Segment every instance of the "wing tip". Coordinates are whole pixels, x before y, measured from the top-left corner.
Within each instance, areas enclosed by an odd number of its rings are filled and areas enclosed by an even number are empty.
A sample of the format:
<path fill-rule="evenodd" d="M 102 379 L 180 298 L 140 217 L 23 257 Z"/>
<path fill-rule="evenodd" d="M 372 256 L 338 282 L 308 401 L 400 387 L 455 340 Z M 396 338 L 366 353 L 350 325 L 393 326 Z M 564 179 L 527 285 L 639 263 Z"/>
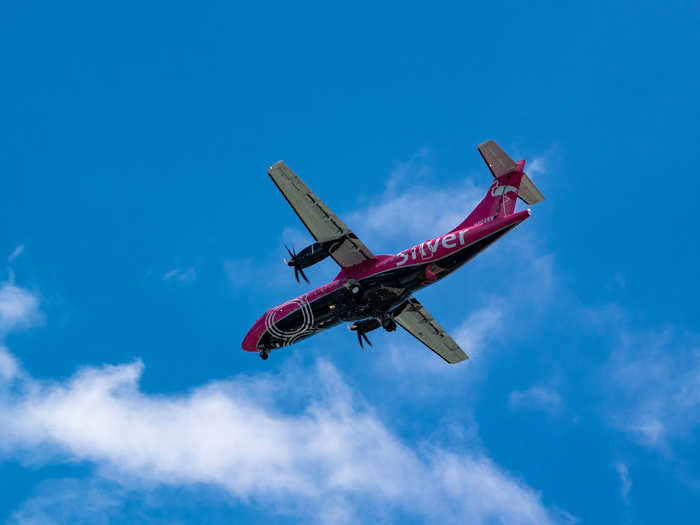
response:
<path fill-rule="evenodd" d="M 480 152 L 482 148 L 483 148 L 491 143 L 495 143 L 496 142 L 492 139 L 490 139 L 488 140 L 483 142 L 479 144 L 478 144 L 477 148 Z"/>
<path fill-rule="evenodd" d="M 462 353 L 464 354 L 460 356 L 458 355 L 453 361 L 449 361 L 445 360 L 450 364 L 457 364 L 461 362 L 467 361 L 470 359 L 468 355 L 466 353 Z"/>
<path fill-rule="evenodd" d="M 282 160 L 280 160 L 276 162 L 268 168 L 268 173 L 269 175 L 271 171 L 276 168 L 286 167 L 286 165 L 284 161 Z"/>

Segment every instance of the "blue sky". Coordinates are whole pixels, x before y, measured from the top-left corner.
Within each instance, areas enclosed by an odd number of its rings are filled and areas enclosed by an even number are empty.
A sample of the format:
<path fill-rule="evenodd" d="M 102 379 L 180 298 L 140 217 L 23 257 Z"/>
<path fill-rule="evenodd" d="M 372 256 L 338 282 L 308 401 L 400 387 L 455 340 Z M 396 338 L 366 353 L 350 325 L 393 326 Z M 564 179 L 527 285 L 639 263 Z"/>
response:
<path fill-rule="evenodd" d="M 0 255 L 0 480 L 0 519 L 9 523 L 231 523 L 306 522 L 635 523 L 688 522 L 700 512 L 700 323 L 696 213 L 700 70 L 697 2 L 478 4 L 373 3 L 236 6 L 227 2 L 196 5 L 5 2 L 0 9 L 3 80 L 0 84 Z M 450 368 L 405 334 L 373 333 L 374 348 L 361 353 L 353 336 L 340 327 L 263 360 L 239 349 L 245 332 L 263 311 L 303 291 L 282 261 L 284 241 L 302 247 L 311 240 L 265 173 L 268 166 L 283 158 L 375 253 L 392 253 L 454 227 L 483 195 L 491 179 L 475 145 L 493 137 L 513 158 L 528 158 L 528 172 L 547 198 L 529 220 L 449 279 L 420 293 L 419 298 L 473 358 Z M 315 287 L 333 276 L 338 269 L 329 260 L 307 271 Z"/>

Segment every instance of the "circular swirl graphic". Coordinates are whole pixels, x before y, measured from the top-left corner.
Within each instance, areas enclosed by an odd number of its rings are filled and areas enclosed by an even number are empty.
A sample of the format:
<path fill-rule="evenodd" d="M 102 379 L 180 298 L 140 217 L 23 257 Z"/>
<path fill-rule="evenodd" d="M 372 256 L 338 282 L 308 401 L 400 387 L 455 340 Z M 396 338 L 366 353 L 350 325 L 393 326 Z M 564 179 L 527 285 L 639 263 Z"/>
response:
<path fill-rule="evenodd" d="M 291 340 L 307 332 L 312 331 L 314 318 L 310 303 L 303 297 L 301 298 L 293 299 L 269 311 L 265 319 L 265 328 L 273 336 L 280 339 L 285 340 L 284 345 L 292 344 Z M 301 322 L 298 326 L 288 330 L 281 329 L 276 325 L 281 320 L 288 317 L 299 310 L 301 311 Z M 281 311 L 288 308 L 291 304 L 298 306 L 290 312 L 279 319 L 277 318 Z"/>

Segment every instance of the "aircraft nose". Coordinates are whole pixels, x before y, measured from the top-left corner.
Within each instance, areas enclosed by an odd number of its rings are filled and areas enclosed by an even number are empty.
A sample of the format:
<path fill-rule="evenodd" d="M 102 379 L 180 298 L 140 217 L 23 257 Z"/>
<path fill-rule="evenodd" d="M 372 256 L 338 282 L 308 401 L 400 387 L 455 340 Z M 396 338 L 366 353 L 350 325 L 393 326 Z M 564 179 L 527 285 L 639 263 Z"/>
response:
<path fill-rule="evenodd" d="M 252 330 L 250 330 L 246 335 L 243 340 L 242 343 L 242 349 L 250 352 L 255 351 L 255 343 L 251 335 Z"/>
<path fill-rule="evenodd" d="M 243 350 L 250 352 L 258 352 L 257 344 L 260 339 L 265 332 L 264 319 L 264 315 L 253 325 L 244 338 L 241 346 Z"/>

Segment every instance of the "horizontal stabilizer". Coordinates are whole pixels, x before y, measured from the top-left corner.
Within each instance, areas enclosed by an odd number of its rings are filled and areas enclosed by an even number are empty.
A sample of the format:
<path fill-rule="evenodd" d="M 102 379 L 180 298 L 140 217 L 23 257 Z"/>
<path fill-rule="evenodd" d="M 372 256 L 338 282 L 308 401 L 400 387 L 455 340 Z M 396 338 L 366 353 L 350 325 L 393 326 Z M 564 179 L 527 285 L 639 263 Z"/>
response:
<path fill-rule="evenodd" d="M 479 144 L 478 149 L 484 161 L 487 165 L 495 178 L 500 177 L 509 173 L 515 169 L 516 164 L 498 145 L 495 141 L 490 140 Z"/>
<path fill-rule="evenodd" d="M 526 174 L 523 174 L 521 181 L 518 195 L 523 201 L 529 205 L 535 204 L 540 202 L 545 199 L 541 192 L 537 188 L 531 180 Z"/>
<path fill-rule="evenodd" d="M 502 150 L 495 141 L 489 140 L 479 145 L 478 149 L 484 161 L 487 165 L 495 178 L 499 178 L 515 170 L 517 167 L 516 163 Z M 523 173 L 518 195 L 523 201 L 529 205 L 535 204 L 544 200 L 544 197 L 527 175 Z"/>

